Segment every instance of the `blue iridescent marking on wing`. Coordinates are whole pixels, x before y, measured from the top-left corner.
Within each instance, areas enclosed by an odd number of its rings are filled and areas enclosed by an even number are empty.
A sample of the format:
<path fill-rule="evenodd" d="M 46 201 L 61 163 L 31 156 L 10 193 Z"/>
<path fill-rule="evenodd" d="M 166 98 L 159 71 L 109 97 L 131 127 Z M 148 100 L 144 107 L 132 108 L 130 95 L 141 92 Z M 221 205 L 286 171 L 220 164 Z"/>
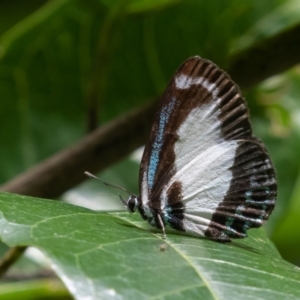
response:
<path fill-rule="evenodd" d="M 234 218 L 232 217 L 227 217 L 226 219 L 225 226 L 226 226 L 228 230 L 229 227 L 230 229 L 234 221 Z"/>
<path fill-rule="evenodd" d="M 148 174 L 148 185 L 150 189 L 153 187 L 155 175 L 159 161 L 159 153 L 160 153 L 163 141 L 163 136 L 165 127 L 174 108 L 176 100 L 175 96 L 171 102 L 170 102 L 164 107 L 162 109 L 160 113 L 159 127 L 152 146 L 152 149 L 149 161 Z"/>
<path fill-rule="evenodd" d="M 166 224 L 170 224 L 171 216 L 170 214 L 172 210 L 171 207 L 167 206 L 163 209 L 163 218 Z M 169 199 L 166 199 L 166 203 L 168 200 Z"/>

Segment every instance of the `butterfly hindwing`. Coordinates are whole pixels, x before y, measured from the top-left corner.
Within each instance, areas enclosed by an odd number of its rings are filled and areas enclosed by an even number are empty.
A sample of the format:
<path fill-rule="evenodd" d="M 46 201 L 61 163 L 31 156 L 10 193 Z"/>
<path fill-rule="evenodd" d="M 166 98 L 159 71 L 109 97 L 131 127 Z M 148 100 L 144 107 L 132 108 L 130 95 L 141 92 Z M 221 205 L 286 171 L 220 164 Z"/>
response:
<path fill-rule="evenodd" d="M 260 226 L 267 218 L 274 206 L 276 194 L 276 183 L 274 170 L 264 147 L 259 140 L 253 137 L 246 103 L 236 85 L 227 74 L 212 63 L 199 57 L 192 57 L 182 64 L 171 80 L 162 98 L 141 163 L 139 209 L 143 217 L 152 224 L 160 228 L 156 215 L 160 214 L 164 222 L 179 230 L 185 231 L 197 236 L 205 236 L 219 240 L 228 240 L 232 237 L 244 237 L 248 228 Z"/>

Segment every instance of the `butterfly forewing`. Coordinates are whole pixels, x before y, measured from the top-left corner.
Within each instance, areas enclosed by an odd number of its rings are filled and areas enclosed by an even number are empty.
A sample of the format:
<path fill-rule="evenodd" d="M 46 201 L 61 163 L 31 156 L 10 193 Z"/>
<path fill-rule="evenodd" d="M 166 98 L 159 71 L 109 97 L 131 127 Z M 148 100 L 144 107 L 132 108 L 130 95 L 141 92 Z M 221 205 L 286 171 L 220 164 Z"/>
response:
<path fill-rule="evenodd" d="M 268 217 L 274 206 L 276 195 L 276 183 L 274 170 L 264 146 L 257 138 L 253 137 L 246 103 L 236 85 L 227 74 L 212 63 L 199 57 L 192 57 L 182 64 L 171 80 L 162 98 L 142 160 L 140 171 L 140 186 L 139 209 L 143 217 L 156 227 L 161 227 L 157 221 L 157 214 L 161 215 L 163 222 L 175 228 L 197 236 L 202 236 L 225 241 L 231 238 L 244 237 L 248 228 L 260 226 Z"/>

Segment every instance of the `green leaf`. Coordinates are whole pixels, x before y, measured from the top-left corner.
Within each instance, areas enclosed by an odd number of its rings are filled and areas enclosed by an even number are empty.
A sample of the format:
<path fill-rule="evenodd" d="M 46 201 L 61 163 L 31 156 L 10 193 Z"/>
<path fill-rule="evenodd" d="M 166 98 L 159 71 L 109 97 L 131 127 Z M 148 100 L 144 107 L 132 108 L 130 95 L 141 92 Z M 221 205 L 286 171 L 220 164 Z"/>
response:
<path fill-rule="evenodd" d="M 49 257 L 53 268 L 75 298 L 80 299 L 165 299 L 240 299 L 241 294 L 246 299 L 300 299 L 300 274 L 297 268 L 281 259 L 277 251 L 265 235 L 263 230 L 254 230 L 250 232 L 250 238 L 225 244 L 182 235 L 174 231 L 168 231 L 167 239 L 163 240 L 161 232 L 155 230 L 138 216 L 125 213 L 100 213 L 61 202 L 45 200 L 10 194 L 0 194 L 0 233 L 2 241 L 11 246 L 26 245 L 38 247 Z"/>
<path fill-rule="evenodd" d="M 248 47 L 252 44 L 261 39 L 269 37 L 273 35 L 290 27 L 297 25 L 299 22 L 299 17 L 298 13 L 300 6 L 299 1 L 295 0 L 289 0 L 284 2 L 279 6 L 271 8 L 269 13 L 268 13 L 260 19 L 258 21 L 254 26 L 249 29 L 247 33 L 243 35 L 240 39 L 236 41 L 235 47 L 235 51 L 237 51 Z"/>

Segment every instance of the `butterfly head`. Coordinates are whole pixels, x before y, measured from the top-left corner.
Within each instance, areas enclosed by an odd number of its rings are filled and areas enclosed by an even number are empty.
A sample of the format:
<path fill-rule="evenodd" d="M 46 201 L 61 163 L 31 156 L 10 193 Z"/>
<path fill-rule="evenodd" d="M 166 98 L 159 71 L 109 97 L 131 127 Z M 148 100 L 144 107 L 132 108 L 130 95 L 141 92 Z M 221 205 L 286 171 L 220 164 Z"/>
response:
<path fill-rule="evenodd" d="M 128 212 L 133 213 L 136 211 L 138 204 L 137 196 L 133 195 L 131 195 L 128 199 L 126 203 L 126 205 Z"/>

